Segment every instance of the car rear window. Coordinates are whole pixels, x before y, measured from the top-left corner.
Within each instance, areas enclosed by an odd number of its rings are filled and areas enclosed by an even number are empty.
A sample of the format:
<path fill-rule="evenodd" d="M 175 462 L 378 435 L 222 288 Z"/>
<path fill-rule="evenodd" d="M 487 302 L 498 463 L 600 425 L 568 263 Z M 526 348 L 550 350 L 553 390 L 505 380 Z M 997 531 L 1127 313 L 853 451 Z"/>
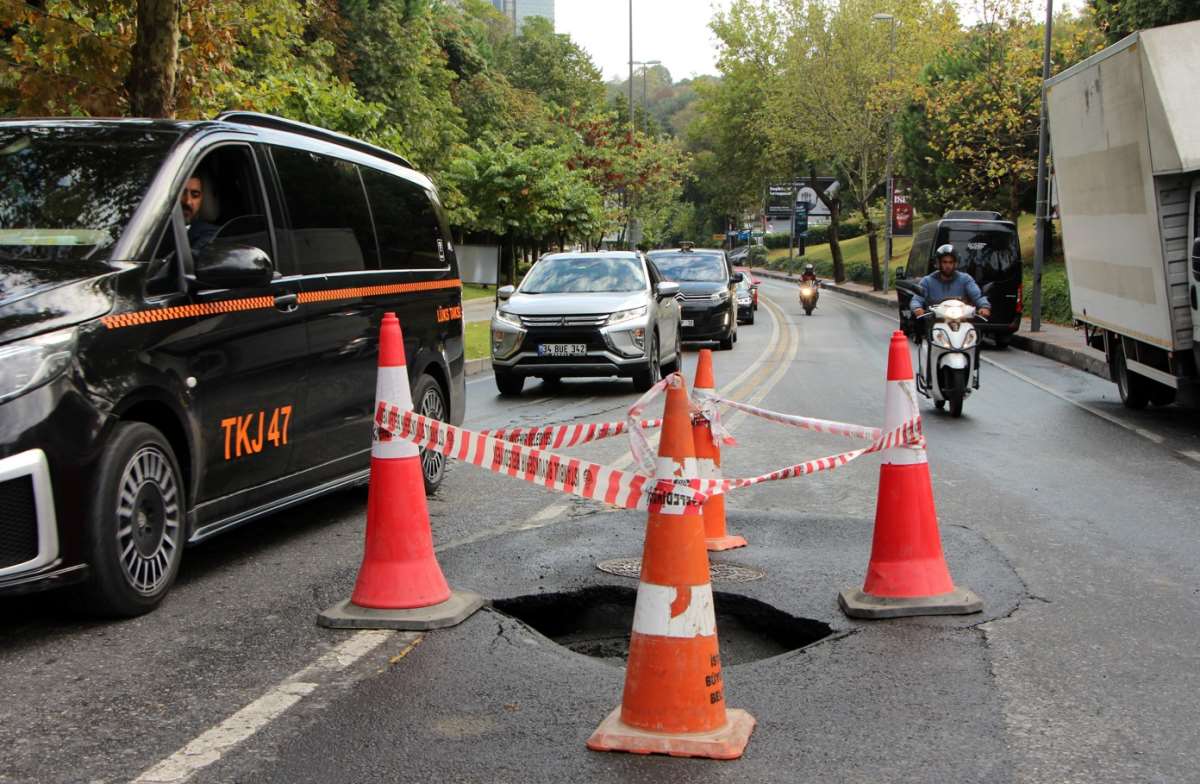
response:
<path fill-rule="evenodd" d="M 0 256 L 11 261 L 44 261 L 102 259 L 121 234 L 178 134 L 170 131 L 128 127 L 59 127 L 33 125 L 0 127 Z"/>
<path fill-rule="evenodd" d="M 959 254 L 959 269 L 977 278 L 994 279 L 1010 271 L 1020 260 L 1016 233 L 1009 229 L 992 227 L 976 228 L 942 225 L 936 245 L 951 243 Z"/>
<path fill-rule="evenodd" d="M 658 270 L 667 280 L 677 282 L 721 282 L 727 280 L 727 270 L 721 255 L 672 252 L 650 255 Z"/>
<path fill-rule="evenodd" d="M 525 294 L 560 293 L 635 292 L 644 290 L 647 285 L 641 265 L 636 259 L 617 257 L 567 257 L 544 258 L 534 265 L 520 286 L 520 291 Z"/>

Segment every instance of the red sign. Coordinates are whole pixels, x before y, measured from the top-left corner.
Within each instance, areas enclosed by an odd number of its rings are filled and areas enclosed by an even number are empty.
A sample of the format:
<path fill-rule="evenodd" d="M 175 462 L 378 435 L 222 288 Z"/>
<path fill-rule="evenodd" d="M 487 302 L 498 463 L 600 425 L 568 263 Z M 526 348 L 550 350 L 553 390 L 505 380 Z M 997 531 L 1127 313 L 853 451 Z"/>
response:
<path fill-rule="evenodd" d="M 892 236 L 913 236 L 914 211 L 911 200 L 910 186 L 907 181 L 899 178 L 894 178 L 891 210 Z"/>

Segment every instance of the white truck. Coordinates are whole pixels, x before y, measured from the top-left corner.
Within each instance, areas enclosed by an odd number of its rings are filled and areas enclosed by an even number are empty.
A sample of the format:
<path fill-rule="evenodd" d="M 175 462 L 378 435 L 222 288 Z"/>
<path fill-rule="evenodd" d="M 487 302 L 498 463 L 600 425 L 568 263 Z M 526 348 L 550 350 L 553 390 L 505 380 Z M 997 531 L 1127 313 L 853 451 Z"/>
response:
<path fill-rule="evenodd" d="M 1050 134 L 1062 235 L 1074 318 L 1083 326 L 1088 344 L 1106 353 L 1110 372 L 1125 406 L 1168 405 L 1181 393 L 1194 400 L 1200 356 L 1200 316 L 1197 287 L 1200 281 L 1200 31 L 1200 21 L 1140 31 L 1046 81 Z"/>

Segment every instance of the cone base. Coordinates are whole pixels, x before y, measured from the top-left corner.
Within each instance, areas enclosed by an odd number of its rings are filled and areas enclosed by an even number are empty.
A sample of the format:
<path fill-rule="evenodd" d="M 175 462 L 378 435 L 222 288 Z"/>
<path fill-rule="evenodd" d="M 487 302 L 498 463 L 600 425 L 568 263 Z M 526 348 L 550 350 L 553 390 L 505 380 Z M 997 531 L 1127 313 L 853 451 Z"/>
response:
<path fill-rule="evenodd" d="M 455 591 L 447 601 L 420 608 L 408 609 L 379 609 L 360 607 L 347 599 L 319 613 L 317 617 L 317 625 L 329 628 L 423 630 L 445 628 L 459 624 L 483 606 L 484 600 L 479 594 Z"/>
<path fill-rule="evenodd" d="M 969 589 L 957 587 L 949 593 L 923 597 L 881 597 L 870 595 L 859 589 L 846 589 L 839 594 L 839 604 L 843 612 L 849 617 L 869 619 L 880 619 L 911 616 L 972 614 L 982 611 L 983 601 Z"/>
<path fill-rule="evenodd" d="M 756 723 L 756 719 L 744 710 L 726 709 L 726 724 L 716 730 L 696 733 L 659 733 L 642 730 L 623 723 L 620 719 L 621 709 L 619 706 L 604 720 L 587 741 L 587 748 L 596 751 L 618 751 L 639 754 L 663 754 L 681 757 L 698 757 L 727 760 L 739 758 L 743 753 Z"/>
<path fill-rule="evenodd" d="M 731 535 L 720 536 L 722 537 L 705 538 L 706 550 L 711 552 L 728 550 L 747 546 L 747 540 L 741 536 Z"/>

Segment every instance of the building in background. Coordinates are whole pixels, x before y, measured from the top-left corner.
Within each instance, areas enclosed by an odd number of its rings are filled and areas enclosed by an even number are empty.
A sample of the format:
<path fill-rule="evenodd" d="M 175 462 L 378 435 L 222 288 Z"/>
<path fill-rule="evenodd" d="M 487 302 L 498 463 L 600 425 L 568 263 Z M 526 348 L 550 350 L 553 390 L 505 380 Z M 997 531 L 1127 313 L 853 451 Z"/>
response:
<path fill-rule="evenodd" d="M 554 24 L 554 0 L 492 0 L 492 4 L 509 18 L 513 20 L 517 28 L 523 25 L 525 19 L 532 16 L 544 17 Z"/>

